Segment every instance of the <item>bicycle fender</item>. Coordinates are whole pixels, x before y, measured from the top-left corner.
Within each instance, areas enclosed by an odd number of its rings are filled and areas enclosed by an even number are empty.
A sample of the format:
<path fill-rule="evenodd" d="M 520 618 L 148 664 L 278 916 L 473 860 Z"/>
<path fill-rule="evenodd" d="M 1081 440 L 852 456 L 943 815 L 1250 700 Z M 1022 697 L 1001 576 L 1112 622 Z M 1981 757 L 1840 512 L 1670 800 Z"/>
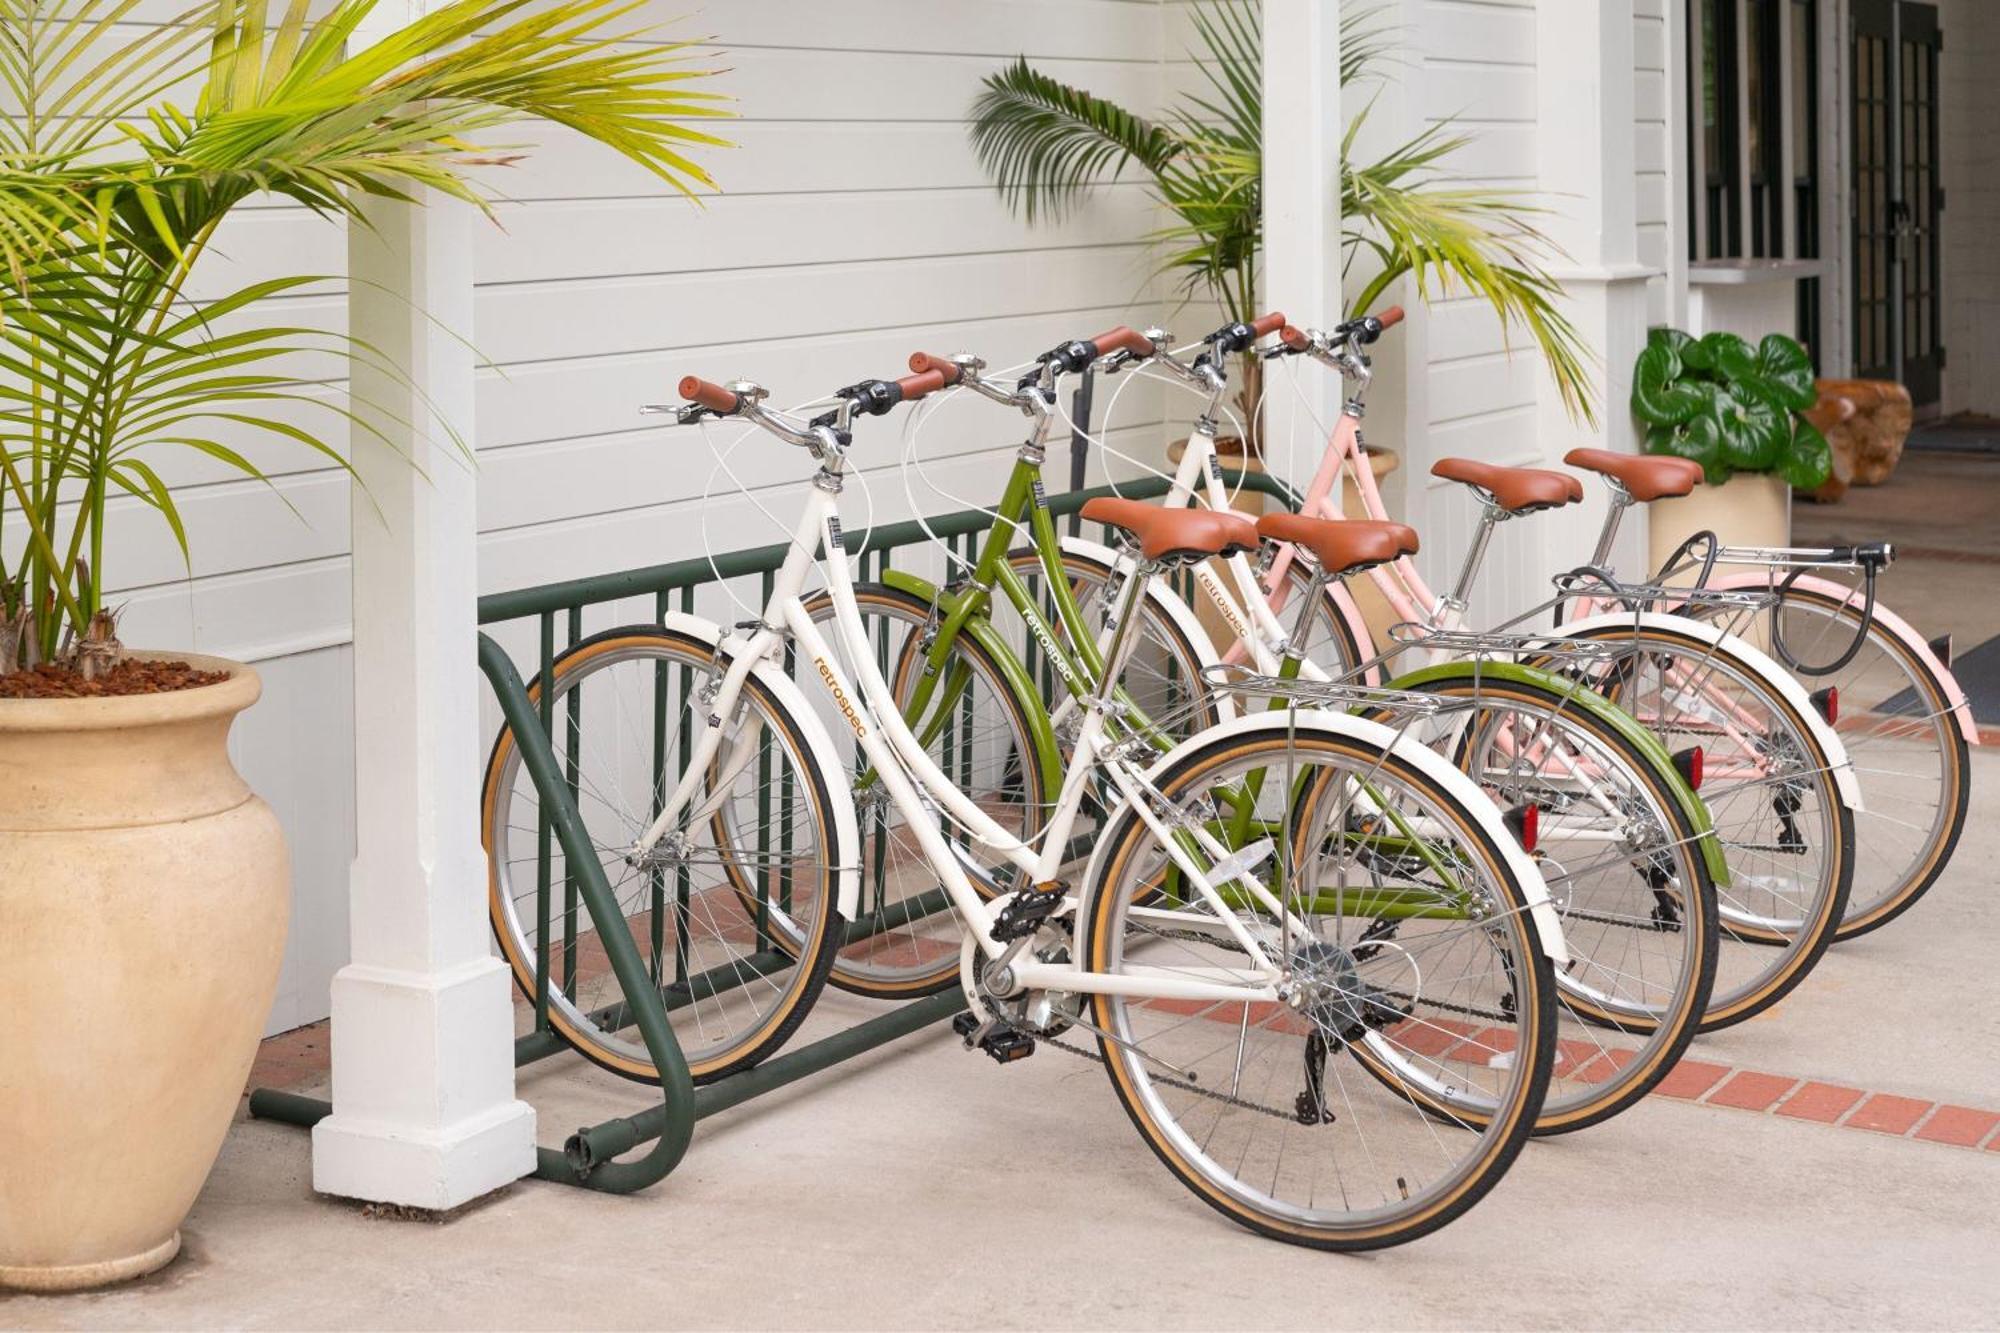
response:
<path fill-rule="evenodd" d="M 1426 746 L 1399 735 L 1383 725 L 1351 714 L 1313 709 L 1250 713 L 1219 723 L 1182 742 L 1146 770 L 1150 781 L 1198 748 L 1223 739 L 1262 735 L 1280 736 L 1316 730 L 1393 751 L 1464 804 L 1499 849 L 1508 868 L 1518 879 L 1545 953 L 1558 968 L 1570 961 L 1560 921 L 1538 867 L 1503 824 L 1501 812 L 1470 778 Z M 1078 920 L 1085 919 L 1103 872 L 1102 860 L 1113 838 L 1100 838 L 1092 853 L 1083 881 L 1086 897 L 1079 903 Z M 1100 826 L 1109 829 L 1130 803 L 1122 799 Z"/>
<path fill-rule="evenodd" d="M 1008 689 L 1015 695 L 1028 722 L 1045 791 L 1053 794 L 1061 788 L 1063 763 L 1046 702 L 1041 697 L 1025 665 L 988 618 L 976 616 L 966 621 L 961 631 L 974 640 L 1000 669 Z M 889 569 L 881 571 L 880 583 L 949 611 L 956 609 L 962 599 L 962 594 L 941 591 L 934 583 L 904 571 Z"/>
<path fill-rule="evenodd" d="M 1947 699 L 1956 699 L 1951 711 L 1960 733 L 1970 746 L 1980 745 L 1978 727 L 1968 699 L 1948 667 L 1934 653 L 1925 639 L 1907 622 L 1881 605 L 1879 599 L 1870 614 L 1920 662 L 1939 682 Z M 1850 604 L 1866 602 L 1862 594 L 1833 580 L 1811 575 L 1802 575 L 1794 580 L 1794 586 L 1824 595 L 1833 600 Z M 1710 579 L 1710 586 L 1724 589 L 1765 588 L 1769 586 L 1769 577 L 1750 571 Z"/>
<path fill-rule="evenodd" d="M 1668 787 L 1695 832 L 1704 860 L 1717 887 L 1727 887 L 1731 882 L 1725 856 L 1714 834 L 1712 819 L 1705 803 L 1683 778 L 1661 740 L 1618 705 L 1580 683 L 1539 668 L 1511 662 L 1486 661 L 1470 668 L 1464 663 L 1442 663 L 1410 672 L 1391 681 L 1388 687 L 1423 692 L 1434 682 L 1476 671 L 1479 675 L 1535 686 L 1559 694 L 1604 723 L 1640 751 Z"/>
<path fill-rule="evenodd" d="M 1864 810 L 1859 783 L 1843 742 L 1814 707 L 1804 687 L 1776 661 L 1740 637 L 1703 622 L 1679 616 L 1652 612 L 1636 613 L 1638 624 L 1669 631 L 1727 650 L 1751 670 L 1774 686 L 1804 721 L 1825 752 L 1843 803 L 1858 813 Z M 1563 637 L 1601 628 L 1633 625 L 1635 612 L 1609 612 L 1562 626 Z"/>
<path fill-rule="evenodd" d="M 847 763 L 837 755 L 832 739 L 796 683 L 768 659 L 752 667 L 752 674 L 792 715 L 826 783 L 840 852 L 836 869 L 836 903 L 842 921 L 853 921 L 858 910 L 860 895 L 859 859 L 861 844 Z M 743 644 L 725 636 L 720 626 L 686 612 L 670 611 L 659 617 L 660 627 L 710 645 L 721 656 L 733 658 Z"/>

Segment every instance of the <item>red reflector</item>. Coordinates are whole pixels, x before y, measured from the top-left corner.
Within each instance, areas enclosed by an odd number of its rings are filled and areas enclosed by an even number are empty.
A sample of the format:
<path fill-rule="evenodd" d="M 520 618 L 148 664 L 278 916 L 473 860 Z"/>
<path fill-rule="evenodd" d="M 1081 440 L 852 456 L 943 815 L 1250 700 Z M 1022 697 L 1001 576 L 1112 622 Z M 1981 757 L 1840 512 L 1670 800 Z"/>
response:
<path fill-rule="evenodd" d="M 1838 688 L 1833 685 L 1811 693 L 1811 701 L 1827 723 L 1831 726 L 1837 722 L 1839 710 Z"/>
<path fill-rule="evenodd" d="M 1672 764 L 1691 790 L 1699 790 L 1703 779 L 1704 769 L 1704 753 L 1699 746 L 1692 746 L 1673 753 L 1670 757 Z"/>
<path fill-rule="evenodd" d="M 1532 852 L 1536 849 L 1539 829 L 1539 807 L 1531 803 L 1515 806 L 1505 813 L 1503 821 L 1525 851 Z"/>

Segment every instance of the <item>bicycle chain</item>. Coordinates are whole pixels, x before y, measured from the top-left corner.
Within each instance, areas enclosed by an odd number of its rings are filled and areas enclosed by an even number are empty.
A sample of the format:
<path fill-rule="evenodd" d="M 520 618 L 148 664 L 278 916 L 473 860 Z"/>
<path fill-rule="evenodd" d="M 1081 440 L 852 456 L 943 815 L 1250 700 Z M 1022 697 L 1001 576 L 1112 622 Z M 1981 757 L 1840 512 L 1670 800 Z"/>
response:
<path fill-rule="evenodd" d="M 1158 1085 L 1186 1091 L 1207 1099 L 1274 1117 L 1293 1124 L 1298 1122 L 1294 1111 L 1283 1111 L 1228 1094 L 1220 1093 L 1174 1077 L 1155 1074 L 1152 1081 Z M 1030 1033 L 1039 1041 L 1068 1053 L 1098 1064 L 1106 1063 L 1102 1055 L 1053 1037 Z"/>

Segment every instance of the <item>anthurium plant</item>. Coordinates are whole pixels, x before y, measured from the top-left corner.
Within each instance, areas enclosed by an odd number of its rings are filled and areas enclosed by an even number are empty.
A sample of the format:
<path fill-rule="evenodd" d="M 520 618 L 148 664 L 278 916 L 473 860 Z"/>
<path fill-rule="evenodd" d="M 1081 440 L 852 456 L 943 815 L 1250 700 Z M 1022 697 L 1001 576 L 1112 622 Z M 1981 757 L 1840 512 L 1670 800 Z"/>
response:
<path fill-rule="evenodd" d="M 331 219 L 358 218 L 362 196 L 419 199 L 426 190 L 486 205 L 480 170 L 510 163 L 522 144 L 494 141 L 494 133 L 526 121 L 556 124 L 608 145 L 683 193 L 712 182 L 687 153 L 722 142 L 687 122 L 729 114 L 720 95 L 700 88 L 715 71 L 688 66 L 689 45 L 626 22 L 633 0 L 455 0 L 369 42 L 360 36 L 378 0 L 203 0 L 162 21 L 150 0 L 0 0 L 0 303 L 0 674 L 48 663 L 93 677 L 119 656 L 107 586 L 169 578 L 177 571 L 109 569 L 104 538 L 111 524 L 146 512 L 169 527 L 185 556 L 189 539 L 175 500 L 175 455 L 194 454 L 261 481 L 253 440 L 304 447 L 345 468 L 336 443 L 368 418 L 304 378 L 316 353 L 380 362 L 365 343 L 273 314 L 317 278 L 285 276 L 214 296 L 189 282 L 227 215 L 250 199 L 288 199 Z"/>
<path fill-rule="evenodd" d="M 1775 474 L 1794 487 L 1813 488 L 1824 482 L 1832 467 L 1828 442 L 1800 413 L 1816 404 L 1817 392 L 1809 356 L 1797 341 L 1780 333 L 1768 334 L 1754 347 L 1737 335 L 1716 331 L 1698 339 L 1672 328 L 1654 328 L 1635 366 L 1631 409 L 1643 428 L 1646 452 L 1687 458 L 1702 464 L 1708 484 L 1720 485 L 1736 472 Z"/>

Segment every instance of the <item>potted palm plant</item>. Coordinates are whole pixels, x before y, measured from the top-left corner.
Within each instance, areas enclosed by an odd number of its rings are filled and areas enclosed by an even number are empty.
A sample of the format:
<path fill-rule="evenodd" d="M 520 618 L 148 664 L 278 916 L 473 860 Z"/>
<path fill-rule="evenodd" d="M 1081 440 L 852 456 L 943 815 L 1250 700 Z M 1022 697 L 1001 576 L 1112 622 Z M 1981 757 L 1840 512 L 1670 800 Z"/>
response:
<path fill-rule="evenodd" d="M 117 523 L 160 521 L 188 548 L 173 485 L 175 456 L 190 451 L 261 479 L 241 441 L 258 435 L 342 458 L 314 428 L 366 420 L 296 380 L 295 358 L 328 348 L 369 360 L 368 348 L 262 318 L 268 302 L 313 280 L 280 278 L 210 299 L 189 282 L 220 223 L 245 199 L 282 195 L 333 219 L 355 215 L 355 194 L 482 199 L 473 168 L 501 160 L 475 143 L 509 123 L 544 118 L 603 141 L 683 191 L 708 178 L 683 152 L 712 140 L 686 122 L 723 113 L 679 46 L 620 27 L 625 0 L 458 0 L 359 50 L 351 39 L 376 0 L 204 0 L 163 23 L 141 23 L 140 0 L 0 0 L 0 65 L 14 113 L 0 120 L 0 936 L 8 945 L 0 995 L 11 1033 L 0 1078 L 0 1285 L 55 1290 L 131 1277 L 165 1263 L 230 1122 L 273 996 L 287 919 L 287 861 L 277 820 L 234 771 L 224 745 L 233 720 L 260 692 L 249 666 L 188 653 L 128 650 L 117 637 L 116 581 L 161 581 L 175 571 L 113 569 L 106 536 Z"/>
<path fill-rule="evenodd" d="M 970 113 L 972 145 L 1003 198 L 1030 222 L 1061 217 L 1080 202 L 1088 187 L 1137 167 L 1174 220 L 1156 234 L 1162 271 L 1177 275 L 1182 298 L 1208 297 L 1235 321 L 1255 318 L 1262 239 L 1262 105 L 1260 5 L 1253 0 L 1204 0 L 1189 11 L 1199 49 L 1188 52 L 1208 87 L 1165 116 L 1152 120 L 1034 68 L 1025 57 L 987 77 Z M 1372 161 L 1356 161 L 1356 140 L 1368 115 L 1366 107 L 1350 120 L 1342 147 L 1341 204 L 1347 271 L 1363 283 L 1351 309 L 1369 311 L 1392 283 L 1409 275 L 1420 297 L 1457 288 L 1490 301 L 1506 329 L 1525 329 L 1542 354 L 1570 411 L 1589 421 L 1592 416 L 1585 352 L 1575 329 L 1554 305 L 1559 286 L 1542 264 L 1558 252 L 1532 224 L 1534 210 L 1519 192 L 1455 184 L 1442 168 L 1470 139 L 1444 123 L 1433 124 Z M 1372 10 L 1351 4 L 1341 11 L 1341 79 L 1344 87 L 1372 78 L 1391 46 Z M 1237 376 L 1245 454 L 1257 458 L 1261 361 L 1248 353 Z"/>

